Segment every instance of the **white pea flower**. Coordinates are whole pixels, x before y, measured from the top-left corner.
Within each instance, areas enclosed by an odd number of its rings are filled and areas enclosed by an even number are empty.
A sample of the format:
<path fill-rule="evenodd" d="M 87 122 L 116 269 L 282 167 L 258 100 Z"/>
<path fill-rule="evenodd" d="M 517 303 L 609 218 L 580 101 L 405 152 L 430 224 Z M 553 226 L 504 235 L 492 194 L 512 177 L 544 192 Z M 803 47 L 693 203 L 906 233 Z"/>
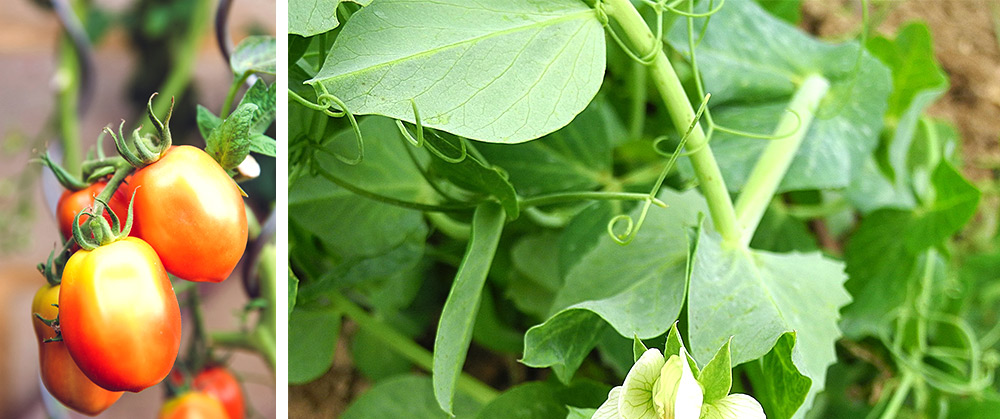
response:
<path fill-rule="evenodd" d="M 742 394 L 733 394 L 708 403 L 704 403 L 704 393 L 689 364 L 686 351 L 682 346 L 677 354 L 672 354 L 666 361 L 658 349 L 649 349 L 644 352 L 628 373 L 622 386 L 614 387 L 609 394 L 608 400 L 595 412 L 592 419 L 765 419 L 766 417 L 761 406 L 753 397 Z"/>

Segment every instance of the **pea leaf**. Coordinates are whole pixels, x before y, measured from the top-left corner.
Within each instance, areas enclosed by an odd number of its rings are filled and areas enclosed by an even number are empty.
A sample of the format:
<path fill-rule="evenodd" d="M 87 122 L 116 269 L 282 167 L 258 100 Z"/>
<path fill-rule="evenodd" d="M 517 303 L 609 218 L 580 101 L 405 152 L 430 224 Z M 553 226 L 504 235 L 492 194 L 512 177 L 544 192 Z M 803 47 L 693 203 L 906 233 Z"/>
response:
<path fill-rule="evenodd" d="M 845 188 L 877 145 L 890 88 L 890 74 L 886 67 L 866 52 L 862 54 L 860 64 L 854 72 L 859 46 L 855 43 L 832 45 L 821 42 L 771 15 L 751 0 L 728 1 L 722 9 L 711 17 L 705 36 L 698 45 L 696 53 L 707 91 L 712 93 L 711 108 L 714 120 L 724 126 L 764 134 L 772 133 L 799 81 L 811 74 L 820 74 L 832 84 L 816 112 L 817 117 L 809 127 L 801 145 L 778 191 Z M 717 131 L 710 142 L 728 187 L 734 192 L 741 189 L 767 142 L 740 137 Z M 688 49 L 686 24 L 674 24 L 668 38 L 672 45 L 687 55 Z M 700 2 L 698 9 L 704 11 L 709 2 Z M 703 22 L 696 18 L 696 28 Z"/>
<path fill-rule="evenodd" d="M 753 362 L 747 364 L 750 379 L 754 389 L 754 395 L 761 404 L 768 416 L 774 418 L 784 418 L 793 417 L 797 411 L 805 411 L 800 408 L 809 396 L 811 387 L 815 380 L 803 374 L 794 360 L 795 355 L 794 350 L 796 343 L 796 332 L 789 332 L 782 335 L 775 344 L 771 351 L 761 358 Z M 834 390 L 830 389 L 827 394 Z"/>
<path fill-rule="evenodd" d="M 543 2 L 528 0 L 490 1 L 443 0 L 432 2 L 405 0 L 383 0 L 361 9 L 344 26 L 319 73 L 309 83 L 342 99 L 349 110 L 357 114 L 378 114 L 413 122 L 412 99 L 420 110 L 423 125 L 465 137 L 488 142 L 515 143 L 531 140 L 565 126 L 592 100 L 603 80 L 605 61 L 604 31 L 593 10 L 586 3 L 575 0 L 554 0 Z"/>
<path fill-rule="evenodd" d="M 646 339 L 661 335 L 666 331 L 665 326 L 675 322 L 680 312 L 687 286 L 686 267 L 690 249 L 689 234 L 683 225 L 697 225 L 699 211 L 707 211 L 705 204 L 692 190 L 681 194 L 665 190 L 659 197 L 670 206 L 666 209 L 652 208 L 640 233 L 628 246 L 620 246 L 604 233 L 593 248 L 567 273 L 563 287 L 558 291 L 551 315 L 545 322 L 528 330 L 525 337 L 524 363 L 533 367 L 552 367 L 560 380 L 567 383 L 600 336 L 601 326 L 607 322 L 622 336 Z"/>
<path fill-rule="evenodd" d="M 836 360 L 833 344 L 841 335 L 837 325 L 839 309 L 851 300 L 842 287 L 845 277 L 842 264 L 825 258 L 818 253 L 800 253 L 780 254 L 725 246 L 717 235 L 711 232 L 703 232 L 694 263 L 688 300 L 689 337 L 692 355 L 697 359 L 706 359 L 732 337 L 732 364 L 740 364 L 766 355 L 784 333 L 795 331 L 799 339 L 792 356 L 797 369 L 814 382 L 799 411 L 805 413 L 825 382 L 826 368 Z M 802 306 L 801 301 L 811 301 L 809 306 Z"/>
<path fill-rule="evenodd" d="M 626 139 L 628 135 L 609 102 L 599 96 L 568 125 L 536 141 L 513 145 L 505 144 L 478 144 L 477 149 L 493 164 L 503 167 L 509 175 L 509 180 L 523 197 L 574 190 L 591 190 L 601 186 L 601 180 L 612 177 L 612 148 Z"/>
<path fill-rule="evenodd" d="M 856 300 L 844 310 L 843 330 L 847 336 L 855 339 L 865 335 L 881 336 L 890 325 L 884 321 L 887 313 L 904 302 L 906 297 L 904 292 L 887 293 L 882 290 L 904 290 L 914 271 L 919 254 L 929 248 L 938 245 L 961 229 L 974 213 L 979 202 L 980 192 L 972 185 L 946 161 L 942 161 L 931 176 L 936 198 L 923 207 L 911 210 L 885 209 L 874 211 L 865 217 L 845 248 L 845 259 L 850 279 L 846 286 Z"/>
<path fill-rule="evenodd" d="M 884 158 L 873 158 L 864 166 L 862 174 L 855 179 L 848 191 L 848 197 L 864 212 L 870 212 L 880 207 L 910 208 L 914 206 L 912 171 L 921 169 L 913 167 L 909 158 L 915 148 L 920 119 L 926 109 L 948 89 L 948 79 L 935 60 L 931 36 L 925 24 L 913 23 L 901 29 L 895 40 L 879 37 L 871 39 L 868 44 L 868 49 L 892 70 L 893 90 L 888 99 L 889 107 L 885 116 L 887 127 L 891 128 L 882 145 L 885 151 Z M 925 168 L 928 172 L 934 167 L 936 161 Z"/>
<path fill-rule="evenodd" d="M 341 419 L 396 418 L 433 419 L 446 419 L 451 417 L 440 410 L 435 404 L 430 379 L 426 377 L 411 375 L 403 375 L 395 378 L 387 379 L 378 383 L 355 400 L 342 415 Z M 472 418 L 480 407 L 479 403 L 464 394 L 459 394 L 456 399 L 455 406 L 455 417 L 462 418 Z"/>
<path fill-rule="evenodd" d="M 513 419 L 558 418 L 565 417 L 569 412 L 559 397 L 559 386 L 546 382 L 528 382 L 507 390 L 480 410 L 476 417 L 478 419 L 506 418 Z"/>
<path fill-rule="evenodd" d="M 230 59 L 230 66 L 235 76 L 239 78 L 248 73 L 276 74 L 276 41 L 274 37 L 270 36 L 249 36 L 240 41 L 234 50 Z"/>
<path fill-rule="evenodd" d="M 316 309 L 307 309 L 300 307 L 292 311 L 289 315 L 288 337 L 290 342 L 296 342 L 296 345 L 289 345 L 288 360 L 288 379 L 290 384 L 300 384 L 315 380 L 324 374 L 332 366 L 334 352 L 340 329 L 340 313 L 332 310 Z"/>
<path fill-rule="evenodd" d="M 518 219 L 520 208 L 515 190 L 501 170 L 486 163 L 471 155 L 467 155 L 460 162 L 449 162 L 439 158 L 432 159 L 430 166 L 431 172 L 470 192 L 484 195 L 483 198 L 493 197 L 500 203 L 510 220 Z M 457 157 L 461 151 L 459 141 L 467 141 L 445 134 L 444 136 L 430 135 L 426 137 L 427 144 L 436 148 L 449 157 Z"/>
<path fill-rule="evenodd" d="M 340 23 L 337 16 L 337 8 L 343 0 L 288 0 L 288 33 L 308 37 L 323 33 L 336 28 Z M 348 0 L 363 6 L 370 4 L 372 0 Z"/>
<path fill-rule="evenodd" d="M 470 342 L 484 284 L 499 242 L 505 219 L 504 214 L 499 206 L 491 203 L 485 203 L 477 207 L 473 219 L 471 237 L 447 299 L 443 307 L 435 338 L 432 375 L 434 386 L 434 394 L 441 409 L 448 413 L 452 413 L 456 384 L 464 363 Z"/>

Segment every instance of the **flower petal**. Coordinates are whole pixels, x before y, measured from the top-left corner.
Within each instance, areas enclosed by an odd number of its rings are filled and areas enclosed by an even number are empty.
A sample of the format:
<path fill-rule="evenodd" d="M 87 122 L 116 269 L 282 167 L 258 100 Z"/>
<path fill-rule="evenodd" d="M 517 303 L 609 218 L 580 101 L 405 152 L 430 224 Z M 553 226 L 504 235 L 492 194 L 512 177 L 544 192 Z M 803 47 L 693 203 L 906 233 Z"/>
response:
<path fill-rule="evenodd" d="M 653 402 L 653 389 L 660 375 L 660 371 L 665 359 L 658 349 L 648 349 L 636 362 L 627 375 L 623 384 L 621 396 L 618 406 L 622 419 L 656 419 L 656 414 Z"/>
<path fill-rule="evenodd" d="M 674 401 L 674 419 L 699 419 L 701 412 L 703 401 L 703 391 L 700 385 L 695 378 L 687 361 L 687 355 L 685 349 L 681 347 L 679 356 L 681 367 L 681 374 Z"/>
<path fill-rule="evenodd" d="M 701 419 L 767 419 L 759 402 L 749 395 L 741 394 L 732 394 L 709 404 L 705 405 L 704 412 Z"/>
<path fill-rule="evenodd" d="M 618 409 L 622 386 L 616 386 L 609 393 L 608 398 L 598 409 L 593 415 L 591 419 L 621 419 L 622 417 Z"/>

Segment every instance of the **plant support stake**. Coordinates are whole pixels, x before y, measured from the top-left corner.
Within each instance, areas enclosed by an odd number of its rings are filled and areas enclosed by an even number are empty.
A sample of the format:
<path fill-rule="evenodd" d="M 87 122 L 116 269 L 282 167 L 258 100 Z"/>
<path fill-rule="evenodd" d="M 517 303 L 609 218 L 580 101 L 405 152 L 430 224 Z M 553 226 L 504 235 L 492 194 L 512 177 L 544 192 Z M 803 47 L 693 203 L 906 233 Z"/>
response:
<path fill-rule="evenodd" d="M 757 161 L 736 203 L 737 220 L 739 224 L 741 244 L 745 247 L 749 244 L 764 213 L 791 164 L 808 130 L 820 102 L 829 90 L 830 84 L 825 78 L 819 75 L 809 75 L 801 84 L 792 99 L 789 108 L 792 112 L 786 112 L 779 122 L 774 132 L 779 133 L 792 131 L 798 124 L 798 129 L 788 137 L 772 140 Z"/>
<path fill-rule="evenodd" d="M 691 132 L 688 138 L 686 149 L 696 151 L 689 157 L 699 182 L 701 191 L 707 202 L 715 228 L 727 243 L 738 243 L 740 238 L 733 204 L 720 171 L 703 130 L 699 122 Z M 659 92 L 666 106 L 674 126 L 682 136 L 695 118 L 695 112 L 679 79 L 663 51 L 659 51 L 649 66 L 649 76 Z M 634 6 L 627 0 L 605 0 L 607 15 L 616 21 L 624 31 L 625 36 L 637 51 L 650 51 L 657 47 L 656 38 Z"/>

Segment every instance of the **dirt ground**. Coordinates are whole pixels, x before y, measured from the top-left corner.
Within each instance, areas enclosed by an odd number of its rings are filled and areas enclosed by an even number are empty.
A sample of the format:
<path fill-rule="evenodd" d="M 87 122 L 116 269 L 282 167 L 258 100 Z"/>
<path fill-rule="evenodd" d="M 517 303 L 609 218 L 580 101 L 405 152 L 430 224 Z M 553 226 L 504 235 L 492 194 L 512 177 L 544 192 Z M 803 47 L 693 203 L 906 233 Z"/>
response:
<path fill-rule="evenodd" d="M 950 88 L 946 95 L 931 107 L 929 113 L 933 116 L 947 120 L 955 125 L 963 138 L 966 174 L 979 181 L 996 179 L 993 169 L 1000 167 L 1000 82 L 1000 0 L 921 0 L 877 2 L 886 6 L 886 15 L 874 17 L 880 22 L 877 32 L 892 37 L 901 26 L 917 20 L 927 23 L 933 36 L 936 56 L 950 79 Z M 352 370 L 349 352 L 342 343 L 337 347 L 334 365 L 328 373 L 318 380 L 307 385 L 289 387 L 289 418 L 337 417 L 352 400 L 371 385 Z M 861 20 L 860 0 L 805 0 L 801 28 L 828 39 L 840 40 L 857 33 Z"/>

